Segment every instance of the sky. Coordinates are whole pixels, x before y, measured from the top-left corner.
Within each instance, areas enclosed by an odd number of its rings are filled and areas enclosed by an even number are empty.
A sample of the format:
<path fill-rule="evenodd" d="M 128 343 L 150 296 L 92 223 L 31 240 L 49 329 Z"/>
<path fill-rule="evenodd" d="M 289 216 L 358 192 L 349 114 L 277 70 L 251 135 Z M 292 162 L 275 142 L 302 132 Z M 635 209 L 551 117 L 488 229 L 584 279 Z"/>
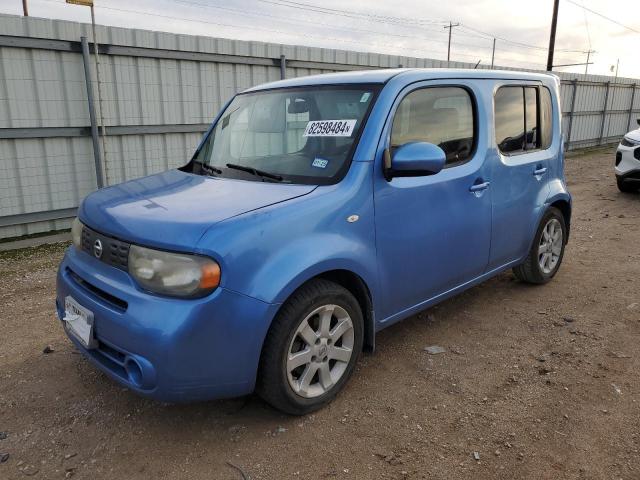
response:
<path fill-rule="evenodd" d="M 496 38 L 495 65 L 545 70 L 553 0 L 375 0 L 94 0 L 96 7 L 96 20 L 99 24 L 227 38 L 363 51 L 447 60 L 448 23 L 460 24 L 452 29 L 451 60 L 487 64 L 491 64 L 493 36 Z M 585 63 L 588 50 L 594 50 L 590 57 L 589 73 L 613 76 L 619 59 L 619 76 L 640 78 L 638 55 L 640 44 L 640 17 L 637 0 L 560 0 L 554 65 Z M 65 4 L 65 0 L 28 0 L 29 14 L 35 17 L 55 18 L 85 22 L 90 21 L 89 8 Z M 22 15 L 22 0 L 0 0 L 0 13 Z M 585 65 L 569 67 L 555 67 L 556 71 L 585 72 Z"/>

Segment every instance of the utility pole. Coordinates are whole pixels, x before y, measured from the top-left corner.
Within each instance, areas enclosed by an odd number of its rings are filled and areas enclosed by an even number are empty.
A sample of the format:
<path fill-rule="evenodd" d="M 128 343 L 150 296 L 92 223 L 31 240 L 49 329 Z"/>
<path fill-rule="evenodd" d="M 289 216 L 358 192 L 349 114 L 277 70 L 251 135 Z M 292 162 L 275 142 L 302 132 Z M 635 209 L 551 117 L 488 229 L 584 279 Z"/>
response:
<path fill-rule="evenodd" d="M 28 12 L 27 0 L 22 0 L 23 12 L 23 14 L 26 18 L 28 15 L 29 17 Z"/>
<path fill-rule="evenodd" d="M 493 41 L 492 53 L 491 62 L 491 69 L 495 68 L 494 67 L 495 50 L 496 42 L 496 38 L 494 38 Z"/>
<path fill-rule="evenodd" d="M 590 61 L 590 56 L 592 53 L 596 53 L 595 50 L 589 50 L 585 53 L 587 53 L 587 58 L 585 66 L 585 75 L 587 74 L 588 70 L 588 65 L 590 64 L 589 59 Z"/>
<path fill-rule="evenodd" d="M 554 0 L 553 14 L 552 19 L 550 36 L 549 45 L 547 65 L 546 71 L 551 71 L 553 67 L 553 63 L 556 33 L 558 12 L 559 4 L 559 0 Z"/>
<path fill-rule="evenodd" d="M 449 29 L 448 43 L 447 62 L 447 66 L 449 66 L 450 61 L 451 43 L 452 33 L 452 29 L 460 25 L 459 23 L 454 24 L 450 21 L 448 26 L 444 26 L 445 29 Z"/>

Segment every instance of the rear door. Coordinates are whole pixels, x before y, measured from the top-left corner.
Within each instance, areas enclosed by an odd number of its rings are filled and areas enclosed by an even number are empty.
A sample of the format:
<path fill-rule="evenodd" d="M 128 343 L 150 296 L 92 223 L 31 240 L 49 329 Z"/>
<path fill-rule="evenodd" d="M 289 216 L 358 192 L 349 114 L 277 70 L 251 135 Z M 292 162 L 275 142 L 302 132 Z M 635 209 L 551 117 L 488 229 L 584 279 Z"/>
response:
<path fill-rule="evenodd" d="M 520 259 L 526 255 L 535 232 L 540 214 L 549 193 L 550 161 L 553 157 L 551 146 L 551 97 L 548 88 L 535 84 L 521 84 L 509 83 L 498 87 L 494 95 L 495 158 L 492 162 L 492 221 L 491 250 L 489 269 L 494 269 Z"/>

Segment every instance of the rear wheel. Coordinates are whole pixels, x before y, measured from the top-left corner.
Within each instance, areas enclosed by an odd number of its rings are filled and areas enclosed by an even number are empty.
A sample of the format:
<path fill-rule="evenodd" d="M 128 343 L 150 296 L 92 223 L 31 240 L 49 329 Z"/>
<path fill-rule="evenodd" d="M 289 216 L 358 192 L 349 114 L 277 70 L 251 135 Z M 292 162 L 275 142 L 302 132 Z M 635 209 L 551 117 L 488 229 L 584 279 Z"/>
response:
<path fill-rule="evenodd" d="M 289 414 L 300 415 L 319 409 L 333 399 L 342 388 L 352 373 L 363 344 L 363 317 L 358 302 L 348 290 L 333 282 L 317 279 L 303 286 L 287 300 L 274 320 L 264 344 L 260 365 L 257 392 L 269 403 L 276 408 Z"/>
<path fill-rule="evenodd" d="M 533 244 L 525 262 L 513 269 L 514 274 L 519 280 L 535 284 L 544 284 L 551 280 L 558 270 L 562 262 L 566 240 L 566 225 L 562 213 L 554 207 L 550 207 L 543 217 L 536 233 Z"/>
<path fill-rule="evenodd" d="M 639 187 L 637 185 L 630 182 L 626 182 L 620 178 L 616 178 L 618 188 L 621 192 L 628 193 L 632 193 L 638 191 Z"/>

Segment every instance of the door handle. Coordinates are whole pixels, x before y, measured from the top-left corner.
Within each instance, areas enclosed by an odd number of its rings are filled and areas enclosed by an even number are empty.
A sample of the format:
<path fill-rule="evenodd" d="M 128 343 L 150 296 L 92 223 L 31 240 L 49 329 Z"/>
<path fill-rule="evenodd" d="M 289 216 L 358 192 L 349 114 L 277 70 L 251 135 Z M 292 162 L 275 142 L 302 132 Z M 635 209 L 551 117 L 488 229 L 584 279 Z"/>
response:
<path fill-rule="evenodd" d="M 485 190 L 489 187 L 490 183 L 491 182 L 486 181 L 485 182 L 477 184 L 472 185 L 469 189 L 469 191 L 473 193 Z"/>
<path fill-rule="evenodd" d="M 546 173 L 547 169 L 546 167 L 541 167 L 534 170 L 533 175 L 535 176 L 542 175 Z"/>

